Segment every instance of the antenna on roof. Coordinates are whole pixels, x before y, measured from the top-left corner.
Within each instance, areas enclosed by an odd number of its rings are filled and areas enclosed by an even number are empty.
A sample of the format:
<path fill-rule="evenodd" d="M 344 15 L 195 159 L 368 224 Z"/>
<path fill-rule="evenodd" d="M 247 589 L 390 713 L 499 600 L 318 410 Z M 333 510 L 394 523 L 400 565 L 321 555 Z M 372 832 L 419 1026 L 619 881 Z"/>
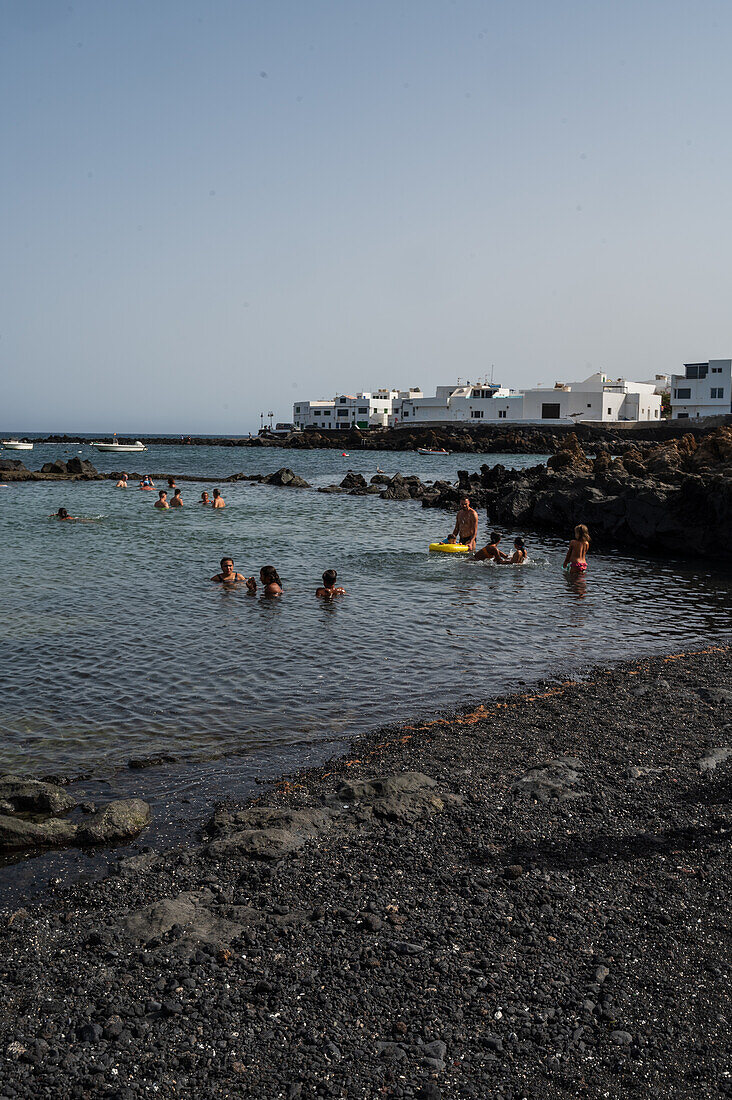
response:
<path fill-rule="evenodd" d="M 491 376 L 490 380 L 492 386 L 494 379 L 494 364 L 492 364 L 491 367 Z"/>

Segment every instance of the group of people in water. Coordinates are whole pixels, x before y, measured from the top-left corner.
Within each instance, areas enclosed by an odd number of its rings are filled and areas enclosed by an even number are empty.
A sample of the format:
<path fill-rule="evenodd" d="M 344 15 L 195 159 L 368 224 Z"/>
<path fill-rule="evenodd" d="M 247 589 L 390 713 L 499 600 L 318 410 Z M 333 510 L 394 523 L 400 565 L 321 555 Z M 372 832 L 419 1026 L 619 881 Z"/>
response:
<path fill-rule="evenodd" d="M 255 594 L 257 590 L 257 582 L 254 576 L 248 577 L 234 569 L 234 559 L 227 556 L 220 560 L 221 571 L 210 578 L 212 582 L 231 586 L 243 582 L 248 592 Z M 275 567 L 269 565 L 261 568 L 259 578 L 263 588 L 263 595 L 270 597 L 278 597 L 283 595 L 283 585 Z M 337 574 L 335 569 L 327 569 L 322 576 L 323 585 L 316 589 L 315 595 L 320 598 L 329 599 L 346 594 L 346 590 L 337 584 Z"/>
<path fill-rule="evenodd" d="M 174 478 L 168 477 L 168 490 L 158 490 L 158 499 L 153 506 L 159 510 L 167 510 L 174 508 L 183 507 L 184 503 L 182 497 L 181 489 L 177 487 Z M 213 500 L 207 491 L 203 491 L 197 504 L 205 506 L 210 506 L 217 510 L 225 508 L 225 501 L 219 489 L 215 488 L 213 492 Z M 149 475 L 144 475 L 139 483 L 139 489 L 145 491 L 155 490 L 156 486 Z M 129 487 L 129 475 L 124 471 L 114 487 L 125 489 Z M 173 494 L 172 498 L 168 499 L 170 490 Z"/>
<path fill-rule="evenodd" d="M 473 553 L 473 561 L 493 561 L 499 564 L 524 564 L 527 560 L 527 552 L 524 540 L 519 537 L 514 539 L 512 554 L 508 555 L 498 547 L 502 537 L 499 532 L 493 531 L 487 544 L 479 550 L 475 551 L 478 528 L 478 515 L 467 496 L 462 496 L 453 530 L 445 541 L 448 544 L 457 544 L 468 547 Z M 583 576 L 587 570 L 586 557 L 590 547 L 590 535 L 586 525 L 580 524 L 574 528 L 574 537 L 570 542 L 562 569 L 571 576 Z"/>

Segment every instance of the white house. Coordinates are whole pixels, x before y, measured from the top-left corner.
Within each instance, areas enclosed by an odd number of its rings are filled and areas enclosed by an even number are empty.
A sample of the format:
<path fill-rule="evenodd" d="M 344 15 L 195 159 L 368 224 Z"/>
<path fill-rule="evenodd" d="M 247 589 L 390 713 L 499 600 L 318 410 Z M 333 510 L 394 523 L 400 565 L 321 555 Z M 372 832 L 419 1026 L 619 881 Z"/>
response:
<path fill-rule="evenodd" d="M 370 392 L 361 392 L 356 395 L 338 395 L 331 400 L 300 401 L 293 404 L 293 422 L 297 428 L 316 428 L 320 430 L 329 430 L 348 429 L 354 426 L 363 428 L 387 426 L 394 404 L 405 398 L 422 396 L 422 391 L 416 387 L 405 391 L 382 389 Z"/>
<path fill-rule="evenodd" d="M 562 423 L 589 421 L 598 422 L 659 420 L 661 415 L 661 396 L 656 392 L 656 382 L 636 383 L 624 379 L 610 380 L 605 374 L 597 373 L 581 382 L 556 383 L 554 388 L 538 387 L 517 392 L 495 385 L 439 386 L 434 397 L 402 399 L 395 407 L 390 423 L 400 427 L 435 425 L 454 423 L 487 423 L 504 421 L 516 423 L 529 423 L 549 420 Z"/>
<path fill-rule="evenodd" d="M 732 359 L 724 359 L 684 365 L 684 375 L 672 375 L 670 386 L 671 392 L 670 399 L 673 419 L 685 419 L 728 414 L 732 411 Z"/>
<path fill-rule="evenodd" d="M 661 419 L 661 396 L 656 391 L 656 382 L 632 382 L 622 378 L 614 380 L 608 378 L 606 374 L 598 372 L 579 382 L 556 383 L 553 389 L 538 387 L 522 391 L 523 397 L 523 419 L 527 421 L 548 420 L 583 422 L 647 421 Z"/>

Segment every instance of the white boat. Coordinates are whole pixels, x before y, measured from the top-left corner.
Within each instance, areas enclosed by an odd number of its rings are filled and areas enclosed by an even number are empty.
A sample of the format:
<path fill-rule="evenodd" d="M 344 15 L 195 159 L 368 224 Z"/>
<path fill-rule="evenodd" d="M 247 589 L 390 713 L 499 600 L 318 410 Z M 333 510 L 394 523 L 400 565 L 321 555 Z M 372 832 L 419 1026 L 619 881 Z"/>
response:
<path fill-rule="evenodd" d="M 7 449 L 16 450 L 33 450 L 33 442 L 21 442 L 17 440 L 2 440 L 2 446 Z"/>
<path fill-rule="evenodd" d="M 132 444 L 125 444 L 114 442 L 107 443 L 101 442 L 92 442 L 90 445 L 99 451 L 107 453 L 134 453 L 146 451 L 147 447 L 139 440 Z"/>
<path fill-rule="evenodd" d="M 418 448 L 417 451 L 420 455 L 448 455 L 450 452 L 444 449 L 440 449 Z"/>

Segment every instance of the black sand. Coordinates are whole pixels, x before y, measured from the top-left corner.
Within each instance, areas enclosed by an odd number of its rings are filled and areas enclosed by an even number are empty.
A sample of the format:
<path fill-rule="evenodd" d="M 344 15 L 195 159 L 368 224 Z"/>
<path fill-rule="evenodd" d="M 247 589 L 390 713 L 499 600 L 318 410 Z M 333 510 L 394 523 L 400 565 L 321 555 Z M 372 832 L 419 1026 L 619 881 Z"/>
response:
<path fill-rule="evenodd" d="M 317 1097 L 528 1098 L 699 1098 L 732 1095 L 729 923 L 732 736 L 730 649 L 616 665 L 582 683 L 541 686 L 447 721 L 381 732 L 356 743 L 352 758 L 289 778 L 240 814 L 222 810 L 199 846 L 129 859 L 104 882 L 77 885 L 25 910 L 0 913 L 0 1097 L 10 1097 Z M 361 782 L 373 777 L 399 777 L 380 786 Z"/>

